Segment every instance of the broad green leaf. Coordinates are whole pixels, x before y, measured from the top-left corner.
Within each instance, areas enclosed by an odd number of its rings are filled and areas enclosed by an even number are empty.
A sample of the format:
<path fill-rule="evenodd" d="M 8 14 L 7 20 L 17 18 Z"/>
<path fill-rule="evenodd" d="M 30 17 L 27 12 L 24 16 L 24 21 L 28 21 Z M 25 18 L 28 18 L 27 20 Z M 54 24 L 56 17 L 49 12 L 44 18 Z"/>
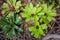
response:
<path fill-rule="evenodd" d="M 3 30 L 2 30 L 5 35 L 7 35 L 7 33 L 8 33 L 10 29 L 10 25 L 5 25 L 4 27 L 3 25 Z"/>
<path fill-rule="evenodd" d="M 20 9 L 18 8 L 22 5 L 20 3 L 22 2 L 18 1 L 16 3 L 15 9 Z"/>
<path fill-rule="evenodd" d="M 31 2 L 30 5 L 27 6 L 32 9 L 33 8 L 33 4 Z"/>
<path fill-rule="evenodd" d="M 23 30 L 17 26 L 15 24 L 14 27 L 18 32 L 23 32 Z"/>
<path fill-rule="evenodd" d="M 48 17 L 50 16 L 47 17 L 48 21 L 54 20 L 53 19 L 53 17 Z"/>
<path fill-rule="evenodd" d="M 15 23 L 18 25 L 19 25 L 23 23 L 23 20 L 19 18 L 18 14 L 16 15 L 16 19 Z"/>
<path fill-rule="evenodd" d="M 37 29 L 33 26 L 31 26 L 30 28 L 29 26 L 29 31 L 33 31 Z"/>
<path fill-rule="evenodd" d="M 47 29 L 47 25 L 46 24 L 42 24 L 41 27 L 43 29 Z"/>
<path fill-rule="evenodd" d="M 10 0 L 12 1 L 12 4 L 15 8 L 16 4 L 16 0 Z"/>
<path fill-rule="evenodd" d="M 17 24 L 20 20 L 18 14 L 16 15 L 16 19 L 15 23 Z"/>
<path fill-rule="evenodd" d="M 40 35 L 44 35 L 44 33 L 42 29 L 40 27 L 39 29 Z"/>
<path fill-rule="evenodd" d="M 42 8 L 40 7 L 38 8 L 36 8 L 36 13 L 39 13 L 40 12 Z"/>
<path fill-rule="evenodd" d="M 43 12 L 37 14 L 40 16 L 46 14 Z"/>
<path fill-rule="evenodd" d="M 6 0 L 7 3 L 11 5 L 12 1 L 13 0 Z"/>
<path fill-rule="evenodd" d="M 9 8 L 7 3 L 4 3 L 2 7 L 3 8 Z"/>
<path fill-rule="evenodd" d="M 39 38 L 40 37 L 39 34 L 36 33 L 34 36 L 34 37 Z"/>
<path fill-rule="evenodd" d="M 40 5 L 40 3 L 36 5 L 37 9 Z"/>
<path fill-rule="evenodd" d="M 8 23 L 6 20 L 2 19 L 1 21 L 0 19 L 0 24 L 3 25 L 7 25 Z"/>
<path fill-rule="evenodd" d="M 14 28 L 12 28 L 11 33 L 12 38 L 14 36 L 15 38 L 16 34 Z"/>

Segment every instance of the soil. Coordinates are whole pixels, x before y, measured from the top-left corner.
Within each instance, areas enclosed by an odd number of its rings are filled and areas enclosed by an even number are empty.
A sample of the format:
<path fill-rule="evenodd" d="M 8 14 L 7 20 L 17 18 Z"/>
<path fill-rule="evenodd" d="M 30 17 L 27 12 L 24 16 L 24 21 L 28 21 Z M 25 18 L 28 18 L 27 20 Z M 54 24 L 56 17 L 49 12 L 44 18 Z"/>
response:
<path fill-rule="evenodd" d="M 60 9 L 56 9 L 57 10 L 57 16 L 55 18 L 56 18 L 56 21 L 51 21 L 51 28 L 50 29 L 48 29 L 48 33 L 47 34 L 60 34 Z M 29 31 L 24 29 L 24 31 L 21 37 L 18 36 L 12 40 L 42 40 L 44 38 L 44 36 L 41 36 L 41 38 L 37 39 L 31 36 Z M 6 38 L 3 34 L 0 34 L 0 40 L 10 40 Z M 57 38 L 51 38 L 47 40 L 60 40 L 60 39 L 57 39 Z M 3 4 L 3 1 L 2 0 L 0 0 L 0 7 Z M 32 1 L 34 4 L 37 5 L 35 4 L 36 3 L 36 1 Z M 25 0 L 25 3 L 27 3 L 28 1 Z M 1 12 L 0 12 L 0 17 L 2 15 Z M 0 9 L 0 11 L 2 10 Z M 39 0 L 40 1 L 40 0 Z M 22 1 L 23 2 L 23 1 Z M 38 2 L 38 1 L 37 1 Z"/>

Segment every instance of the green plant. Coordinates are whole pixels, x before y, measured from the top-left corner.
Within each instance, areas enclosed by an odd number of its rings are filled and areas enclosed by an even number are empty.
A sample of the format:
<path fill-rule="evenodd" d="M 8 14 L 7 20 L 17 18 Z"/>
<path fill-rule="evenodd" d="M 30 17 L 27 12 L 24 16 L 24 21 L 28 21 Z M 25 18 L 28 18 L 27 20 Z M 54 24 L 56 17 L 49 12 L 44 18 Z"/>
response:
<path fill-rule="evenodd" d="M 52 4 L 56 7 L 58 7 L 60 4 L 60 0 L 46 0 L 46 1 L 48 5 Z"/>
<path fill-rule="evenodd" d="M 2 7 L 3 11 L 2 9 L 2 14 L 6 15 L 8 16 L 6 17 L 9 17 L 12 12 L 17 12 L 17 13 L 22 9 L 21 5 L 22 6 L 20 1 L 14 0 L 6 0 L 6 3 L 3 3 Z M 9 15 L 7 15 L 7 14 L 8 14 Z"/>
<path fill-rule="evenodd" d="M 56 1 L 54 0 L 47 0 L 45 1 L 49 4 L 51 4 Z"/>
<path fill-rule="evenodd" d="M 2 33 L 9 37 L 10 38 L 11 37 L 12 38 L 17 36 L 15 35 L 20 35 L 21 33 L 22 31 L 23 33 L 23 29 L 18 26 L 23 23 L 23 20 L 19 18 L 18 14 L 17 14 L 13 12 L 9 18 L 8 18 L 4 16 L 1 20 L 0 18 L 0 23 L 2 26 L 2 31 L 0 31 L 0 33 Z"/>
<path fill-rule="evenodd" d="M 29 31 L 32 33 L 30 34 L 35 36 L 34 37 L 38 38 L 42 35 L 45 35 L 47 32 L 47 28 L 50 27 L 50 21 L 54 20 L 54 16 L 56 16 L 56 12 L 52 5 L 51 6 L 47 6 L 47 4 L 42 4 L 40 3 L 38 4 L 34 7 L 32 3 L 28 4 L 25 8 L 24 10 L 23 8 L 22 18 L 23 16 L 26 20 L 25 21 L 27 22 L 32 20 L 34 23 L 34 25 L 29 26 Z"/>
<path fill-rule="evenodd" d="M 17 36 L 18 34 L 19 36 L 21 32 L 23 32 L 22 28 L 18 27 L 23 23 L 23 21 L 18 14 L 21 9 L 21 2 L 16 0 L 6 0 L 6 4 L 5 2 L 2 6 L 3 10 L 2 9 L 2 14 L 6 15 L 1 18 L 3 19 L 0 19 L 0 23 L 2 26 L 2 31 L 0 33 L 2 33 L 8 36 L 8 37 L 12 37 L 10 38 Z"/>
<path fill-rule="evenodd" d="M 60 8 L 60 0 L 58 0 L 58 8 Z"/>

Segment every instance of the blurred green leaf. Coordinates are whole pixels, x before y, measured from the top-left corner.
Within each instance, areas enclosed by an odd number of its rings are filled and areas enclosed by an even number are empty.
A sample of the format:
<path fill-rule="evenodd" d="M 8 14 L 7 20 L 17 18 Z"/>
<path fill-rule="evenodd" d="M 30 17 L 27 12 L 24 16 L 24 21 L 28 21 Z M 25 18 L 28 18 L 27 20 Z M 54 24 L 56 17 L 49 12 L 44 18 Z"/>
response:
<path fill-rule="evenodd" d="M 39 38 L 42 34 L 44 37 L 47 32 L 47 27 L 50 27 L 50 21 L 54 20 L 56 18 L 54 18 L 56 15 L 56 11 L 53 7 L 52 5 L 48 6 L 46 5 L 48 4 L 41 4 L 41 3 L 36 5 L 36 7 L 34 6 L 33 5 L 32 3 L 27 5 L 22 13 L 22 17 L 25 18 L 26 18 L 26 22 L 28 22 L 32 20 L 34 23 L 33 27 L 31 24 L 29 27 L 29 31 L 31 32 L 31 36 L 32 34 L 35 38 Z"/>

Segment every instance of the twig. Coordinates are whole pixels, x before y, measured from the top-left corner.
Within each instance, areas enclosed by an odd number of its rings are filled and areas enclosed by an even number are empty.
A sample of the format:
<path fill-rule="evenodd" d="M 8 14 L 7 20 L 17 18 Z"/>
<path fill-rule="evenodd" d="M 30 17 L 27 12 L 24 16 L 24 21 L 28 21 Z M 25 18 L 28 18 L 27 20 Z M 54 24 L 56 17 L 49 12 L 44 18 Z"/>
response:
<path fill-rule="evenodd" d="M 56 38 L 60 39 L 60 35 L 56 34 L 49 34 L 42 39 L 42 40 L 46 40 L 50 38 Z"/>

